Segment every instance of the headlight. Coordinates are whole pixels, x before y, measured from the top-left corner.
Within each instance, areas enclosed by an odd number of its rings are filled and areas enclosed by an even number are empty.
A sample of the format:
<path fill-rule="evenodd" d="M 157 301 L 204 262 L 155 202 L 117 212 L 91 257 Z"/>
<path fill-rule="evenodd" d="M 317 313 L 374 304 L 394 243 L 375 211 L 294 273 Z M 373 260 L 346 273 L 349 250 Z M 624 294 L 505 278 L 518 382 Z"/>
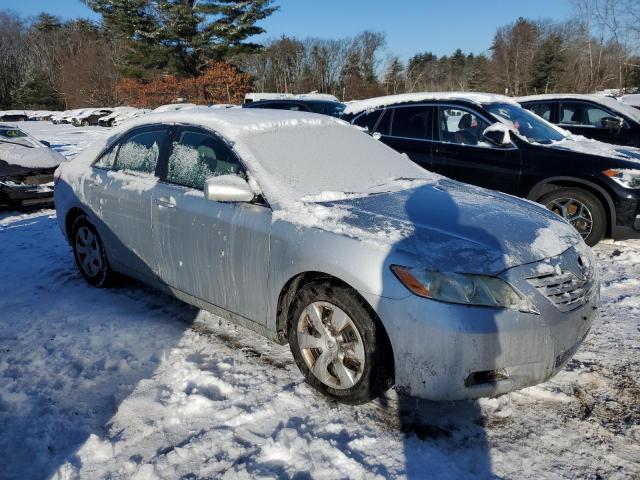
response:
<path fill-rule="evenodd" d="M 627 188 L 640 188 L 640 170 L 628 169 L 610 169 L 603 172 L 603 174 L 609 177 L 621 185 Z"/>
<path fill-rule="evenodd" d="M 497 277 L 483 275 L 469 274 L 436 272 L 396 265 L 392 265 L 391 270 L 404 286 L 415 295 L 445 302 L 470 305 L 508 308 L 530 313 L 539 313 L 530 300 L 504 280 Z"/>

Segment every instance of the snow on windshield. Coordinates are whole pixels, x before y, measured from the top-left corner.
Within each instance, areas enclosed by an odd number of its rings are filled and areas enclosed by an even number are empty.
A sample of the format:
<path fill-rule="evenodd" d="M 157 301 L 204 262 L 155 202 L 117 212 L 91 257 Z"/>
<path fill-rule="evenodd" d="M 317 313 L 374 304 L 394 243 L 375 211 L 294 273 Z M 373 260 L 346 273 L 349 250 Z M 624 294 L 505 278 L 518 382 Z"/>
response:
<path fill-rule="evenodd" d="M 323 192 L 367 192 L 377 188 L 383 189 L 396 178 L 432 179 L 433 176 L 390 148 L 360 131 L 341 123 L 325 123 L 321 125 L 300 124 L 294 128 L 267 130 L 244 136 L 242 142 L 258 160 L 260 171 L 255 172 L 261 185 L 268 196 L 272 196 L 279 202 L 294 202 L 308 196 L 319 195 Z"/>
<path fill-rule="evenodd" d="M 537 143 L 546 144 L 563 140 L 565 137 L 559 130 L 539 117 L 524 109 L 517 105 L 506 103 L 490 103 L 483 106 L 491 113 L 504 123 L 513 128 L 528 141 Z"/>

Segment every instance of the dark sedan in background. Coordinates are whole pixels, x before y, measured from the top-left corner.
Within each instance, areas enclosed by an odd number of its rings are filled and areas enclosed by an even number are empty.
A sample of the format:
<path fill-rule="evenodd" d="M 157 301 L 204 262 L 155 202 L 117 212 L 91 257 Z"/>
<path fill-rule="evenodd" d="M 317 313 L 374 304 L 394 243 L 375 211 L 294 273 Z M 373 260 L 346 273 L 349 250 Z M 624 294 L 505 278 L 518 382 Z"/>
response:
<path fill-rule="evenodd" d="M 568 136 L 561 130 L 521 107 L 512 99 L 496 95 L 463 93 L 426 93 L 382 97 L 348 104 L 343 118 L 365 129 L 385 143 L 427 169 L 460 181 L 500 191 L 539 202 L 563 217 L 577 229 L 589 245 L 594 245 L 605 236 L 616 238 L 640 238 L 640 150 L 629 147 L 618 147 L 603 143 Z"/>
<path fill-rule="evenodd" d="M 242 108 L 249 108 L 272 109 L 307 112 L 327 115 L 335 117 L 340 117 L 345 108 L 345 104 L 339 102 L 327 100 L 291 99 L 279 99 L 275 100 L 260 100 L 242 104 Z"/>

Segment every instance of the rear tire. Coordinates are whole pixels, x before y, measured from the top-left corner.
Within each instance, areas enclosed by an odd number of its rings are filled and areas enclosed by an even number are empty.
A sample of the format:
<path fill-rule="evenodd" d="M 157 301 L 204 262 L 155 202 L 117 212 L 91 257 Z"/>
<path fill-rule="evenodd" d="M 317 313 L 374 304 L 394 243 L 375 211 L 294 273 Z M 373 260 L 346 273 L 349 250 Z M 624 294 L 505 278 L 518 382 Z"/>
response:
<path fill-rule="evenodd" d="M 90 285 L 101 288 L 110 286 L 113 282 L 115 274 L 109 266 L 104 245 L 95 227 L 85 215 L 80 215 L 74 222 L 71 231 L 71 242 L 77 267 L 84 278 Z"/>
<path fill-rule="evenodd" d="M 393 385 L 394 372 L 391 346 L 382 326 L 368 305 L 351 288 L 326 280 L 306 284 L 298 293 L 289 313 L 289 344 L 296 363 L 310 385 L 323 394 L 342 403 L 361 404 L 372 400 L 382 394 Z"/>
<path fill-rule="evenodd" d="M 606 232 L 607 222 L 607 217 L 603 205 L 595 195 L 583 189 L 566 187 L 568 188 L 560 188 L 545 195 L 539 199 L 540 203 L 572 224 L 581 235 L 586 243 L 590 246 L 595 246 L 604 236 Z"/>

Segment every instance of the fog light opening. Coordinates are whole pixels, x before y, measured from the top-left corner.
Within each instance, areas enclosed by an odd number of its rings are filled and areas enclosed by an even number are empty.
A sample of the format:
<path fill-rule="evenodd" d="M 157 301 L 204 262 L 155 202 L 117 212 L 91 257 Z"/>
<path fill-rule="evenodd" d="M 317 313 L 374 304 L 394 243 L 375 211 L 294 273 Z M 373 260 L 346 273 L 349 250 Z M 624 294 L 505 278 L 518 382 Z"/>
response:
<path fill-rule="evenodd" d="M 466 378 L 465 382 L 465 386 L 469 387 L 482 384 L 487 384 L 494 383 L 501 380 L 506 380 L 508 377 L 507 373 L 505 369 L 499 369 L 497 370 L 493 370 L 473 372 Z"/>

